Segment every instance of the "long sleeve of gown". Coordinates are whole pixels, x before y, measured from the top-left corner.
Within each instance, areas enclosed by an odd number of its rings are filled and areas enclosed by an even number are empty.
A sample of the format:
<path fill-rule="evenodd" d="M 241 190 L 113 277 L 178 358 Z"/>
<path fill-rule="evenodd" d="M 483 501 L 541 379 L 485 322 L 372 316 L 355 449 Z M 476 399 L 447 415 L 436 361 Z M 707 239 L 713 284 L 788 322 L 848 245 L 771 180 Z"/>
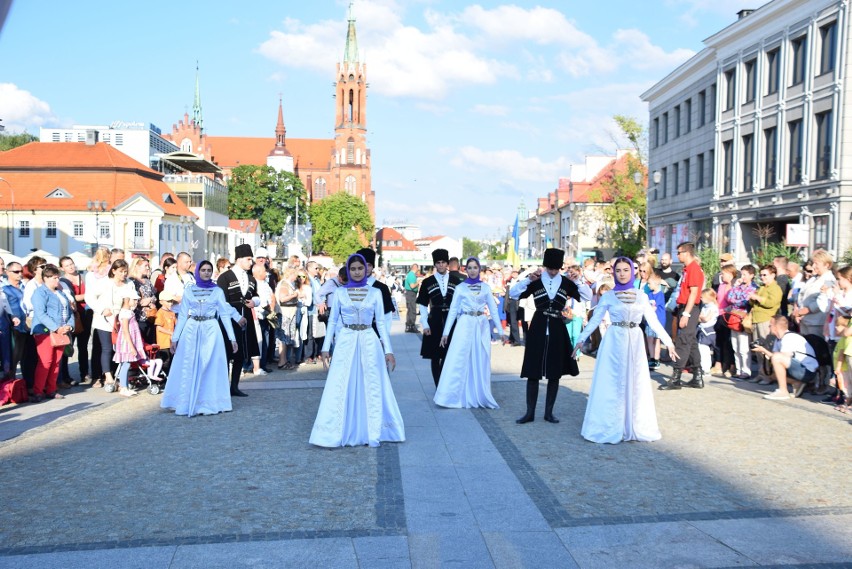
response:
<path fill-rule="evenodd" d="M 178 310 L 177 323 L 174 331 L 172 335 L 172 341 L 175 342 L 179 341 L 181 335 L 186 325 L 187 320 L 189 317 L 189 310 L 188 306 L 189 302 L 185 301 L 178 304 Z"/>
<path fill-rule="evenodd" d="M 227 303 L 223 291 L 217 288 L 213 294 L 215 296 L 217 317 L 222 324 L 229 339 L 233 343 L 236 339 L 232 323 L 233 313 L 236 312 L 232 306 Z"/>
<path fill-rule="evenodd" d="M 577 344 L 580 344 L 586 341 L 593 332 L 597 329 L 608 310 L 612 294 L 606 293 L 601 298 L 597 305 L 594 308 L 592 317 L 583 329 L 577 340 Z"/>
<path fill-rule="evenodd" d="M 442 335 L 445 336 L 449 336 L 452 327 L 458 315 L 461 298 L 464 293 L 462 287 L 467 285 L 462 284 L 457 287 L 452 299 L 447 318 Z"/>
<path fill-rule="evenodd" d="M 673 347 L 673 343 L 671 338 L 657 317 L 654 307 L 650 303 L 644 293 L 640 293 L 640 296 L 645 296 L 637 301 L 642 302 L 643 314 L 647 324 L 660 339 L 663 344 L 668 347 Z"/>
<path fill-rule="evenodd" d="M 341 323 L 340 318 L 340 294 L 347 294 L 345 287 L 338 287 L 330 296 L 329 318 L 327 324 L 326 333 L 321 352 L 329 352 L 333 341 L 337 333 Z M 378 328 L 378 319 L 377 326 Z"/>
<path fill-rule="evenodd" d="M 495 300 L 490 290 L 487 290 L 486 298 L 486 302 L 489 312 L 489 316 L 494 327 L 500 336 L 503 333 L 502 322 L 500 321 L 498 308 Z"/>

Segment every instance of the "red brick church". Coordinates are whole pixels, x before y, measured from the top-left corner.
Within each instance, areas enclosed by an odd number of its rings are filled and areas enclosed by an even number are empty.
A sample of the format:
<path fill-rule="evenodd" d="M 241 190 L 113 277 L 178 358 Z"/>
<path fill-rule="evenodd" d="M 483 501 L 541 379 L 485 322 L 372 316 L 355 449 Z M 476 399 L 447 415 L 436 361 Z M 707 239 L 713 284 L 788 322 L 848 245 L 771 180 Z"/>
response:
<path fill-rule="evenodd" d="M 302 180 L 311 203 L 341 191 L 361 198 L 368 206 L 375 220 L 375 196 L 371 186 L 371 172 L 370 153 L 366 138 L 366 65 L 360 62 L 357 44 L 355 21 L 350 14 L 343 62 L 337 64 L 335 99 L 335 139 L 287 139 L 283 116 L 283 106 L 280 99 L 274 137 L 232 137 L 210 136 L 204 131 L 197 78 L 192 117 L 185 113 L 183 120 L 173 126 L 172 133 L 165 136 L 186 151 L 199 155 L 217 164 L 227 179 L 232 169 L 240 165 L 268 165 L 293 172 Z"/>

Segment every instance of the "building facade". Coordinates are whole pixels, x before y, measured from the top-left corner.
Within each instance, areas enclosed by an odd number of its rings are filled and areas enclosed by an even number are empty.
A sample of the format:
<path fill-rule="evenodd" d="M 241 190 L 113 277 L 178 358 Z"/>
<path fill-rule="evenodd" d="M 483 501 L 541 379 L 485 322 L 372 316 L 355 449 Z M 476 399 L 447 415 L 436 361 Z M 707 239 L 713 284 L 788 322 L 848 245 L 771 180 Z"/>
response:
<path fill-rule="evenodd" d="M 671 253 L 680 241 L 690 240 L 732 252 L 739 263 L 746 262 L 764 239 L 801 246 L 803 255 L 822 247 L 836 257 L 852 247 L 849 223 L 852 212 L 852 148 L 850 107 L 849 6 L 845 0 L 774 0 L 755 10 L 742 10 L 737 21 L 704 41 L 705 48 L 641 96 L 649 105 L 649 221 L 652 246 Z"/>

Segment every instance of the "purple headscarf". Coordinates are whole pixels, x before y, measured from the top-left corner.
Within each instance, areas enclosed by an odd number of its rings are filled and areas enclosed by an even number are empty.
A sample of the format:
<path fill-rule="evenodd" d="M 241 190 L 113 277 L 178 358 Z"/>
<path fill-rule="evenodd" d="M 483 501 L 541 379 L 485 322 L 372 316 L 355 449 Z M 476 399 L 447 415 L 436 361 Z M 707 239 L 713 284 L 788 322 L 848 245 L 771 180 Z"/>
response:
<path fill-rule="evenodd" d="M 615 283 L 614 290 L 616 291 L 634 289 L 635 273 L 635 267 L 633 261 L 626 257 L 617 257 L 612 261 L 613 273 Z M 623 262 L 625 262 L 629 264 L 631 272 L 630 277 L 627 283 L 620 283 L 615 275 L 615 269 L 616 265 Z"/>
<path fill-rule="evenodd" d="M 481 271 L 480 274 L 477 279 L 473 279 L 469 277 L 465 279 L 464 283 L 471 284 L 481 284 Z M 465 263 L 466 267 L 471 261 L 475 261 L 477 265 L 481 268 L 481 264 L 478 258 L 474 257 L 469 257 Z"/>
<path fill-rule="evenodd" d="M 194 273 L 196 282 L 196 286 L 207 289 L 214 288 L 218 285 L 211 279 L 207 280 L 203 280 L 200 275 L 200 270 L 202 266 L 206 264 L 213 268 L 214 268 L 211 262 L 206 260 L 203 260 L 196 265 L 196 268 Z"/>
<path fill-rule="evenodd" d="M 355 253 L 348 257 L 346 263 L 347 283 L 342 286 L 349 288 L 366 286 L 368 278 L 366 270 L 367 263 L 364 257 L 361 254 Z M 364 278 L 358 282 L 354 280 L 350 272 L 350 265 L 353 260 L 358 260 L 364 265 L 365 269 Z"/>

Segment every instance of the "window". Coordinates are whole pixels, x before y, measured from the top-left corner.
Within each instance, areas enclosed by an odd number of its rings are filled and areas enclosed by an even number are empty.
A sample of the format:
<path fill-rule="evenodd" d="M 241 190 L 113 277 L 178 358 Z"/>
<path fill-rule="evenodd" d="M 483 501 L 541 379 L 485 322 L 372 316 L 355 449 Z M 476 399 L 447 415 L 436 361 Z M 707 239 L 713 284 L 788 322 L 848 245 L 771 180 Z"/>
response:
<path fill-rule="evenodd" d="M 732 110 L 735 104 L 736 94 L 736 69 L 732 68 L 724 72 L 725 88 L 726 88 L 725 95 L 724 110 Z"/>
<path fill-rule="evenodd" d="M 134 238 L 142 238 L 145 236 L 144 227 L 144 222 L 134 222 Z"/>
<path fill-rule="evenodd" d="M 707 112 L 706 114 L 706 91 L 703 90 L 698 93 L 699 119 L 698 127 L 706 125 Z"/>
<path fill-rule="evenodd" d="M 692 102 L 689 98 L 684 105 L 685 122 L 685 126 L 684 133 L 690 133 L 692 126 Z"/>
<path fill-rule="evenodd" d="M 354 164 L 355 158 L 355 143 L 354 138 L 350 137 L 347 142 L 347 164 Z"/>
<path fill-rule="evenodd" d="M 825 179 L 829 178 L 830 172 L 832 149 L 832 110 L 815 114 L 817 131 L 816 164 L 816 179 Z"/>
<path fill-rule="evenodd" d="M 724 175 L 722 195 L 732 195 L 733 175 L 733 155 L 732 146 L 733 144 L 731 140 L 723 142 L 722 146 L 723 152 L 724 168 L 723 175 Z"/>
<path fill-rule="evenodd" d="M 690 174 L 691 176 L 690 168 L 691 164 L 689 159 L 685 159 L 683 163 L 684 181 L 684 193 L 690 192 Z"/>
<path fill-rule="evenodd" d="M 667 194 L 668 178 L 668 169 L 663 167 L 661 171 L 662 193 L 662 198 L 665 198 Z"/>
<path fill-rule="evenodd" d="M 59 132 L 53 132 L 51 137 L 51 141 L 54 142 L 60 142 L 61 140 L 61 136 Z"/>
<path fill-rule="evenodd" d="M 327 184 L 324 178 L 317 178 L 314 183 L 314 189 L 313 200 L 320 200 L 326 197 L 327 193 Z"/>
<path fill-rule="evenodd" d="M 800 183 L 802 179 L 802 162 L 803 138 L 802 119 L 788 122 L 790 146 L 789 149 L 789 184 L 795 184 Z"/>
<path fill-rule="evenodd" d="M 185 152 L 190 153 L 192 152 L 192 142 L 190 139 L 186 138 L 181 141 L 180 148 L 181 152 Z"/>
<path fill-rule="evenodd" d="M 172 240 L 172 227 L 173 226 L 169 225 L 167 227 L 167 240 L 170 241 Z"/>
<path fill-rule="evenodd" d="M 814 249 L 828 249 L 828 236 L 829 220 L 827 215 L 819 215 L 813 217 L 814 225 Z"/>
<path fill-rule="evenodd" d="M 745 74 L 745 103 L 749 103 L 754 101 L 756 96 L 756 59 L 753 59 L 744 63 Z"/>
<path fill-rule="evenodd" d="M 675 127 L 674 138 L 678 138 L 681 134 L 681 108 L 679 105 L 674 107 L 674 119 Z"/>
<path fill-rule="evenodd" d="M 653 147 L 655 148 L 659 146 L 660 124 L 659 116 L 653 120 Z"/>
<path fill-rule="evenodd" d="M 837 22 L 835 21 L 820 27 L 820 75 L 832 72 L 835 68 L 836 54 L 836 38 Z"/>
<path fill-rule="evenodd" d="M 697 157 L 697 188 L 704 188 L 704 180 L 705 172 L 704 174 L 705 166 L 705 158 L 704 154 L 699 154 Z"/>
<path fill-rule="evenodd" d="M 779 89 L 780 61 L 780 48 L 776 48 L 766 53 L 767 77 L 767 83 L 766 94 L 769 95 L 777 93 Z"/>
<path fill-rule="evenodd" d="M 805 77 L 806 67 L 806 60 L 807 36 L 802 36 L 790 41 L 791 51 L 791 81 L 790 86 L 794 86 L 803 83 Z"/>
<path fill-rule="evenodd" d="M 119 133 L 116 133 L 114 143 L 116 146 L 123 145 L 123 134 Z"/>
<path fill-rule="evenodd" d="M 99 231 L 100 238 L 110 238 L 111 235 L 109 222 L 105 222 L 101 221 Z"/>
<path fill-rule="evenodd" d="M 777 127 L 772 127 L 764 130 L 764 144 L 766 151 L 766 159 L 764 177 L 764 188 L 771 188 L 775 186 L 777 181 Z"/>
<path fill-rule="evenodd" d="M 668 113 L 664 113 L 663 116 L 662 125 L 663 135 L 663 139 L 662 143 L 664 144 L 668 142 L 669 124 L 669 117 Z"/>
<path fill-rule="evenodd" d="M 673 189 L 673 195 L 678 195 L 679 191 L 679 178 L 680 170 L 679 163 L 675 163 L 672 167 Z"/>
<path fill-rule="evenodd" d="M 715 122 L 716 115 L 717 95 L 717 87 L 715 83 L 710 87 L 710 108 L 709 106 L 710 114 L 709 119 L 711 122 Z"/>
<path fill-rule="evenodd" d="M 24 238 L 30 238 L 30 222 L 23 220 L 19 222 L 19 237 Z"/>
<path fill-rule="evenodd" d="M 84 226 L 83 222 L 79 221 L 73 221 L 73 237 L 79 238 L 84 236 Z"/>
<path fill-rule="evenodd" d="M 357 188 L 356 185 L 356 178 L 350 175 L 345 178 L 344 184 L 344 188 L 347 194 L 355 196 Z"/>
<path fill-rule="evenodd" d="M 747 191 L 752 189 L 754 185 L 754 153 L 753 134 L 742 136 L 743 160 L 743 184 L 742 191 Z"/>
<path fill-rule="evenodd" d="M 47 221 L 46 232 L 46 238 L 57 238 L 57 221 Z"/>

